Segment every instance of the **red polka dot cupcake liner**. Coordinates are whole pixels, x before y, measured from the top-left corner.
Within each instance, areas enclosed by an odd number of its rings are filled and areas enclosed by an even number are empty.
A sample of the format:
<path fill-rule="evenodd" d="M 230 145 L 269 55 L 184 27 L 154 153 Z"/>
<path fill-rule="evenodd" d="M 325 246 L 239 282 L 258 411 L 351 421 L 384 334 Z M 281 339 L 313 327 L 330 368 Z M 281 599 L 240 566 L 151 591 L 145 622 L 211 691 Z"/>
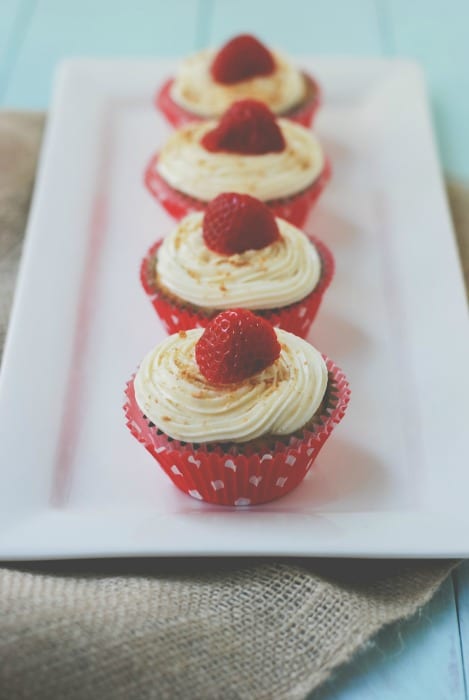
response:
<path fill-rule="evenodd" d="M 330 162 L 326 160 L 323 170 L 316 180 L 306 189 L 295 195 L 265 202 L 275 216 L 286 220 L 296 226 L 302 228 L 310 212 L 330 179 L 332 173 Z M 160 175 L 157 170 L 158 153 L 151 160 L 147 167 L 144 177 L 145 184 L 148 190 L 173 218 L 179 220 L 191 213 L 205 210 L 207 202 L 191 197 L 173 188 Z"/>
<path fill-rule="evenodd" d="M 257 314 L 268 320 L 272 325 L 304 338 L 306 337 L 317 314 L 325 292 L 333 278 L 335 266 L 333 255 L 327 246 L 317 238 L 309 237 L 317 250 L 321 260 L 321 277 L 314 290 L 303 299 L 286 307 L 269 310 L 252 310 Z M 207 314 L 203 314 L 189 308 L 181 306 L 161 293 L 154 281 L 156 256 L 162 241 L 161 239 L 150 248 L 142 262 L 140 272 L 141 283 L 155 310 L 169 334 L 198 327 L 204 328 L 221 309 L 217 309 Z"/>
<path fill-rule="evenodd" d="M 171 91 L 174 80 L 169 78 L 162 86 L 155 96 L 155 105 L 173 127 L 178 128 L 193 122 L 200 121 L 204 118 L 193 113 L 177 104 L 171 97 Z M 305 73 L 303 73 L 307 86 L 307 93 L 308 97 L 299 105 L 279 116 L 287 118 L 306 127 L 310 127 L 321 104 L 321 91 L 317 82 L 310 76 Z"/>
<path fill-rule="evenodd" d="M 273 449 L 255 450 L 247 443 L 232 446 L 226 450 L 220 445 L 195 445 L 174 440 L 151 424 L 141 411 L 135 399 L 133 378 L 127 383 L 124 409 L 127 426 L 133 435 L 155 459 L 177 488 L 196 499 L 217 505 L 236 506 L 249 506 L 275 500 L 295 489 L 314 465 L 320 451 L 335 427 L 344 416 L 350 397 L 350 390 L 345 374 L 330 360 L 325 358 L 329 376 L 328 400 L 312 429 L 304 430 L 302 438 L 293 436 L 286 442 L 278 442 Z"/>

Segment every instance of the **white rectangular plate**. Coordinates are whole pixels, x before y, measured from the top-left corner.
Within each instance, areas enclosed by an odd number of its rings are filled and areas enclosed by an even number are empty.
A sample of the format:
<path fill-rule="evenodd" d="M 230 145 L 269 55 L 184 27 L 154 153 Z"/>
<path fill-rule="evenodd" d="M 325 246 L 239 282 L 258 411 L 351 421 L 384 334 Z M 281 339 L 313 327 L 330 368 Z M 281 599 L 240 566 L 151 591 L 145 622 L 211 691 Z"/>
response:
<path fill-rule="evenodd" d="M 469 451 L 468 447 L 469 329 L 463 284 L 440 173 L 421 72 L 413 63 L 386 60 L 306 59 L 301 63 L 318 75 L 327 96 L 316 126 L 333 164 L 334 176 L 307 227 L 330 245 L 336 257 L 337 271 L 310 339 L 346 371 L 353 391 L 348 414 L 326 445 L 315 468 L 297 490 L 277 502 L 250 509 L 212 507 L 180 494 L 125 427 L 122 410 L 124 384 L 146 352 L 165 335 L 139 285 L 139 263 L 149 245 L 174 225 L 143 188 L 142 175 L 147 160 L 170 131 L 151 104 L 154 90 L 176 66 L 164 61 L 71 61 L 61 67 L 43 151 L 1 377 L 0 406 L 0 556 L 5 559 L 104 556 L 171 555 L 275 555 L 405 557 L 469 556 Z"/>

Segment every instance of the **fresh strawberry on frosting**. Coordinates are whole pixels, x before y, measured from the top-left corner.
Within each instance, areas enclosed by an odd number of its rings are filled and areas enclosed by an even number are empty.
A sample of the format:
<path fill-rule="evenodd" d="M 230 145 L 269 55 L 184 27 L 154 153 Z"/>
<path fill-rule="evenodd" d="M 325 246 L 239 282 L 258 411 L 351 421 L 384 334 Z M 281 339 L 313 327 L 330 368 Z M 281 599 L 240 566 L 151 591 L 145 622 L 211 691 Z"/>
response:
<path fill-rule="evenodd" d="M 275 69 L 275 61 L 270 51 L 254 36 L 247 34 L 243 34 L 235 37 L 225 44 L 216 55 L 211 66 L 211 74 L 216 82 L 227 85 L 235 84 L 257 76 L 270 75 Z"/>
<path fill-rule="evenodd" d="M 250 250 L 259 250 L 275 242 L 280 236 L 278 225 L 270 209 L 261 201 L 248 195 L 233 193 L 222 193 L 208 204 L 203 221 L 203 238 L 208 248 L 217 253 L 224 255 L 231 255 Z"/>
<path fill-rule="evenodd" d="M 207 327 L 195 346 L 195 357 L 201 374 L 211 383 L 217 385 L 231 384 L 245 380 L 270 366 L 280 355 L 281 347 L 274 329 L 269 322 L 244 309 L 231 309 L 218 314 Z"/>
<path fill-rule="evenodd" d="M 265 104 L 255 100 L 248 99 L 236 102 L 226 111 L 215 128 L 209 131 L 203 136 L 202 141 L 204 148 L 212 152 L 226 152 L 253 155 L 259 155 L 284 151 L 286 146 L 285 139 L 273 113 Z"/>

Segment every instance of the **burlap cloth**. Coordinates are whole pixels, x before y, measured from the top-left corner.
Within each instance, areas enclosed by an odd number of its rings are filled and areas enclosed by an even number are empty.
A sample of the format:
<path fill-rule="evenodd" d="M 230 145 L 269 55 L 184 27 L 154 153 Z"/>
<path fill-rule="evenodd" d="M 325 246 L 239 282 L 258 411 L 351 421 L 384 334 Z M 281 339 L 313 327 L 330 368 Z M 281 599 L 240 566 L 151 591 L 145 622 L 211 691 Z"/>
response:
<path fill-rule="evenodd" d="M 429 600 L 455 563 L 436 561 L 403 562 L 399 561 L 297 560 L 155 560 L 90 561 L 13 565 L 0 569 L 0 698 L 9 700 L 104 699 L 243 699 L 247 700 L 304 698 L 346 661 L 384 625 L 411 615 Z M 42 115 L 0 114 L 0 331 L 3 342 L 43 124 Z M 463 257 L 469 272 L 469 193 L 455 186 L 449 189 Z"/>

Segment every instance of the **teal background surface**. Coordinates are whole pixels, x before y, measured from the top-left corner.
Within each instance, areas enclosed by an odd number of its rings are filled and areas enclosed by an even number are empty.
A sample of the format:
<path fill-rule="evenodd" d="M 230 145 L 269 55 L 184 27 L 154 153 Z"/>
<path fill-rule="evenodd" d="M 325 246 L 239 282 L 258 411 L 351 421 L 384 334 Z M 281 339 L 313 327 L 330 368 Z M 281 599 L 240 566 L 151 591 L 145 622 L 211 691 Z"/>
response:
<path fill-rule="evenodd" d="M 239 31 L 250 31 L 258 34 L 266 43 L 278 46 L 291 54 L 375 56 L 403 56 L 420 61 L 426 75 L 442 165 L 448 175 L 469 181 L 469 0 L 171 0 L 0 0 L 0 107 L 46 109 L 49 103 L 55 66 L 62 58 L 72 56 L 175 56 L 180 56 L 208 44 L 217 44 Z M 349 664 L 338 671 L 328 683 L 311 696 L 315 700 L 463 700 L 468 697 L 466 679 L 469 666 L 469 565 L 464 564 L 449 579 L 431 602 L 415 618 L 388 627 Z"/>
<path fill-rule="evenodd" d="M 255 31 L 267 42 L 278 46 L 293 54 L 334 54 L 362 56 L 407 56 L 421 62 L 428 80 L 441 157 L 446 171 L 469 179 L 469 137 L 465 137 L 469 122 L 469 48 L 467 37 L 469 22 L 469 0 L 245 0 L 39 0 L 1 0 L 0 5 L 0 104 L 28 108 L 45 108 L 49 101 L 54 67 L 61 58 L 73 55 L 110 56 L 179 56 L 208 44 L 217 44 L 238 31 Z"/>

